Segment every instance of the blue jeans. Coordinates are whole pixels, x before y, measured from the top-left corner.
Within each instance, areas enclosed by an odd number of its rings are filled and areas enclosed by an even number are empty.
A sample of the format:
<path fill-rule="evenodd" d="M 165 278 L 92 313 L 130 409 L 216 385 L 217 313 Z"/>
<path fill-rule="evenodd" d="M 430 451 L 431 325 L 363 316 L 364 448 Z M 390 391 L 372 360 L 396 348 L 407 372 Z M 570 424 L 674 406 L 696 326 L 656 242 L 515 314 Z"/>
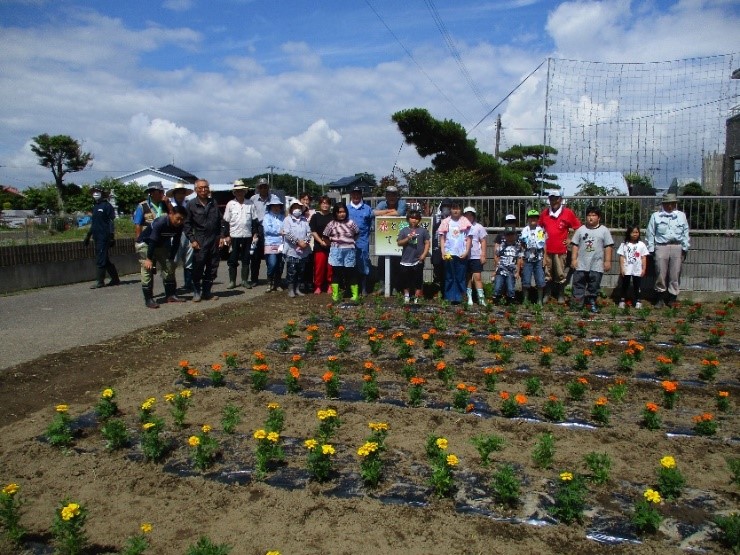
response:
<path fill-rule="evenodd" d="M 466 293 L 466 278 L 468 261 L 454 255 L 451 260 L 444 260 L 445 270 L 445 276 L 444 299 L 450 302 L 461 302 Z"/>
<path fill-rule="evenodd" d="M 500 297 L 503 291 L 509 299 L 514 299 L 515 295 L 516 281 L 514 274 L 502 275 L 504 274 L 496 274 L 494 280 L 494 297 Z"/>
<path fill-rule="evenodd" d="M 264 254 L 267 266 L 267 273 L 268 279 L 280 278 L 282 273 L 282 254 Z"/>
<path fill-rule="evenodd" d="M 525 261 L 523 264 L 522 273 L 522 287 L 527 288 L 531 287 L 531 281 L 533 274 L 535 282 L 537 288 L 543 288 L 545 284 L 545 280 L 544 269 L 541 261 L 533 261 L 529 262 Z"/>
<path fill-rule="evenodd" d="M 599 272 L 578 270 L 573 273 L 573 300 L 577 303 L 583 303 L 584 299 L 589 300 L 595 300 L 599 293 L 603 273 Z"/>
<path fill-rule="evenodd" d="M 285 256 L 287 268 L 286 279 L 288 285 L 299 286 L 301 282 L 307 258 L 301 258 L 289 256 Z"/>

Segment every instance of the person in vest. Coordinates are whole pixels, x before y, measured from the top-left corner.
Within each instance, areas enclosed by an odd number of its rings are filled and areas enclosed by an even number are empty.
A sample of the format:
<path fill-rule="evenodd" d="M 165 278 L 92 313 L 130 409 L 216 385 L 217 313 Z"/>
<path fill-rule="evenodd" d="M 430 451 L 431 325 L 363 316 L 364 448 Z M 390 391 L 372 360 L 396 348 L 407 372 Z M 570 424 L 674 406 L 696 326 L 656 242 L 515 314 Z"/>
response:
<path fill-rule="evenodd" d="M 212 287 L 217 275 L 219 260 L 219 249 L 226 243 L 221 235 L 222 219 L 217 203 L 211 196 L 209 182 L 204 179 L 198 179 L 195 183 L 196 197 L 190 200 L 187 205 L 187 215 L 184 225 L 184 232 L 190 241 L 194 251 L 193 282 L 193 301 L 210 300 L 216 298 L 212 293 Z"/>
<path fill-rule="evenodd" d="M 97 186 L 92 187 L 93 206 L 91 226 L 83 242 L 86 248 L 89 244 L 90 238 L 93 238 L 96 257 L 96 281 L 92 289 L 105 287 L 104 279 L 107 271 L 111 278 L 109 286 L 119 285 L 120 281 L 117 269 L 110 259 L 109 250 L 115 243 L 114 235 L 115 231 L 115 210 L 105 197 L 103 189 Z"/>
<path fill-rule="evenodd" d="M 145 227 L 141 234 L 137 238 L 137 251 L 142 262 L 141 276 L 142 290 L 147 308 L 158 309 L 159 305 L 153 298 L 154 275 L 159 267 L 165 291 L 166 303 L 173 303 L 186 302 L 183 298 L 176 296 L 175 267 L 175 259 L 179 248 L 184 220 L 188 211 L 182 206 L 176 206 L 168 214 L 158 217 L 149 225 Z"/>
<path fill-rule="evenodd" d="M 153 222 L 156 218 L 168 213 L 169 209 L 168 203 L 164 202 L 164 188 L 162 182 L 158 181 L 154 181 L 149 183 L 146 188 L 147 198 L 138 204 L 134 212 L 133 218 L 133 222 L 135 226 L 135 236 L 139 237 L 144 229 Z"/>
<path fill-rule="evenodd" d="M 226 205 L 223 217 L 222 230 L 221 234 L 226 244 L 231 246 L 228 262 L 229 282 L 227 288 L 232 290 L 237 286 L 236 282 L 238 265 L 241 261 L 241 286 L 251 289 L 253 285 L 249 282 L 250 260 L 250 248 L 259 226 L 255 208 L 251 201 L 245 199 L 247 187 L 242 180 L 235 180 L 232 191 L 235 198 L 229 201 Z"/>
<path fill-rule="evenodd" d="M 183 265 L 184 289 L 192 292 L 192 273 L 194 252 L 191 245 L 185 234 L 181 234 L 180 244 L 175 261 L 176 265 Z M 187 183 L 183 181 L 178 181 L 166 194 L 171 206 L 170 210 L 178 206 L 186 208 L 186 197 L 192 193 L 193 189 L 189 188 Z"/>
<path fill-rule="evenodd" d="M 251 257 L 250 268 L 252 286 L 257 286 L 261 260 L 265 257 L 265 246 L 263 229 L 262 228 L 265 215 L 269 210 L 268 205 L 273 203 L 276 199 L 281 204 L 280 198 L 270 192 L 269 181 L 265 178 L 260 178 L 257 183 L 256 188 L 256 192 L 250 199 L 255 208 L 256 214 L 259 221 L 259 228 L 257 231 L 257 243 Z M 280 276 L 278 274 L 276 283 L 279 282 Z M 268 280 L 271 286 L 274 284 L 272 281 Z M 270 286 L 269 290 L 272 290 Z"/>

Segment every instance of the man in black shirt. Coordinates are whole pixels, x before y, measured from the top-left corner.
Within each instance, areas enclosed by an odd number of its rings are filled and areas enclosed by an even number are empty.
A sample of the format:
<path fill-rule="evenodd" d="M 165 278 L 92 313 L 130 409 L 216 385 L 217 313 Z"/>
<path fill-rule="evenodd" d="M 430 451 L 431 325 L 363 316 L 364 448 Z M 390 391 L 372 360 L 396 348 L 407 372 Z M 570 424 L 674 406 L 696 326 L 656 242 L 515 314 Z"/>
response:
<path fill-rule="evenodd" d="M 215 298 L 212 292 L 212 287 L 217 275 L 219 260 L 219 249 L 226 243 L 221 235 L 222 219 L 217 203 L 210 195 L 210 189 L 208 181 L 204 179 L 200 179 L 195 182 L 196 197 L 190 200 L 187 205 L 187 215 L 184 225 L 184 231 L 194 250 L 193 277 L 193 301 L 210 300 Z"/>
<path fill-rule="evenodd" d="M 137 251 L 140 257 L 142 267 L 141 276 L 142 288 L 146 306 L 153 309 L 160 308 L 153 298 L 153 277 L 157 270 L 157 266 L 160 268 L 167 302 L 184 302 L 184 300 L 176 295 L 175 267 L 175 259 L 179 248 L 184 219 L 187 215 L 187 210 L 179 205 L 172 208 L 169 214 L 157 218 L 143 230 L 137 239 Z"/>
<path fill-rule="evenodd" d="M 98 186 L 92 186 L 92 193 L 94 204 L 92 211 L 91 226 L 83 242 L 86 248 L 89 244 L 90 238 L 93 238 L 96 257 L 96 282 L 92 289 L 105 287 L 104 279 L 107 271 L 112 279 L 107 285 L 113 286 L 121 284 L 116 267 L 111 261 L 109 255 L 109 248 L 115 245 L 114 235 L 115 229 L 114 223 L 116 215 L 114 209 L 105 197 L 103 189 Z"/>

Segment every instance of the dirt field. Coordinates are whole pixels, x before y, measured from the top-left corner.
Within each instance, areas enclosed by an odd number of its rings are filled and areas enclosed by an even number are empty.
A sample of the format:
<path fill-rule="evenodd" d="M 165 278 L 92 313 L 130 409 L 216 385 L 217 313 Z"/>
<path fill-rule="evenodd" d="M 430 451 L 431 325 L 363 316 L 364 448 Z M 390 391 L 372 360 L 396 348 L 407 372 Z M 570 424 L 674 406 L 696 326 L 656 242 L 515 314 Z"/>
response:
<path fill-rule="evenodd" d="M 637 553 L 722 552 L 711 519 L 739 507 L 740 493 L 725 460 L 739 455 L 740 431 L 736 400 L 740 394 L 737 308 L 706 304 L 697 318 L 687 305 L 676 311 L 621 314 L 606 308 L 594 318 L 549 307 L 539 316 L 526 307 L 507 315 L 502 308 L 461 310 L 432 303 L 406 310 L 394 300 L 369 299 L 360 307 L 344 303 L 330 312 L 325 295 L 294 300 L 273 293 L 245 302 L 196 313 L 89 348 L 69 350 L 11 368 L 0 375 L 0 404 L 3 408 L 0 483 L 19 483 L 23 526 L 29 531 L 22 550 L 0 542 L 1 553 L 50 553 L 50 525 L 62 498 L 75 499 L 87 508 L 88 553 L 118 552 L 144 521 L 152 524 L 149 553 L 182 553 L 202 535 L 231 546 L 233 554 L 301 554 L 406 553 L 413 555 L 444 553 Z M 582 523 L 560 524 L 548 514 L 561 471 L 590 475 L 583 458 L 590 452 L 606 453 L 611 460 L 610 480 L 602 486 L 588 481 L 587 509 Z M 658 507 L 664 519 L 658 533 L 641 538 L 629 523 L 630 508 L 646 488 L 655 486 L 661 457 L 673 455 L 687 482 L 682 496 Z M 308 479 L 304 441 L 316 433 L 318 409 L 336 408 L 342 423 L 331 441 L 336 449 L 334 472 L 324 484 Z M 285 413 L 284 462 L 271 469 L 264 481 L 254 480 L 254 431 L 264 426 L 268 402 L 278 402 Z M 112 387 L 133 441 L 123 450 L 107 452 L 93 410 L 104 388 Z M 156 397 L 155 414 L 163 418 L 172 447 L 161 463 L 144 462 L 139 443 L 139 407 L 148 397 Z M 389 423 L 384 476 L 375 490 L 362 485 L 357 449 L 368 438 L 370 421 Z M 450 452 L 459 457 L 452 496 L 434 497 L 425 445 L 431 434 L 448 438 Z M 674 409 L 662 408 L 661 377 L 656 377 L 656 358 L 673 346 L 681 322 L 690 324 L 671 379 L 678 381 L 679 399 Z M 164 395 L 181 391 L 180 359 L 199 370 L 184 428 L 175 428 Z M 221 450 L 215 464 L 203 473 L 194 470 L 188 438 L 210 423 Z M 512 464 L 521 483 L 521 502 L 511 509 L 499 503 L 490 486 L 491 475 L 506 463 Z M 59 403 L 67 404 L 77 432 L 71 448 L 54 448 L 42 439 Z M 410 408 L 400 343 L 411 338 L 415 374 L 426 379 L 423 406 Z M 502 417 L 500 392 L 525 393 L 530 378 L 539 378 L 543 391 L 527 398 L 519 418 Z M 491 433 L 504 438 L 503 448 L 491 455 L 492 465 L 485 467 L 470 438 Z M 326 399 L 322 377 L 333 354 L 342 368 L 340 399 Z M 360 397 L 364 361 L 371 361 L 378 369 L 379 401 L 367 402 Z M 554 463 L 542 469 L 532 461 L 533 448 L 545 431 L 555 436 Z M 251 386 L 253 351 L 262 351 L 270 369 L 268 389 L 256 393 Z M 209 366 L 224 363 L 223 352 L 237 352 L 238 368 L 225 370 L 225 387 L 210 387 Z M 618 360 L 632 337 L 644 345 L 643 357 L 630 373 L 619 368 Z M 294 354 L 302 354 L 301 393 L 288 395 L 283 384 Z M 553 346 L 566 335 L 574 337 L 569 355 L 553 354 L 551 368 L 540 365 L 540 346 Z M 565 401 L 566 423 L 546 422 L 542 409 L 550 393 Z M 719 425 L 714 438 L 693 435 L 693 416 L 711 411 Z M 450 409 L 459 382 L 475 386 L 470 413 Z M 241 409 L 241 422 L 231 436 L 220 429 L 222 410 L 228 403 Z M 588 368 L 574 371 L 575 354 L 594 347 L 596 338 L 606 340 L 605 354 L 588 356 Z M 658 403 L 662 429 L 648 431 L 640 422 L 647 402 Z M 432 327 L 446 344 L 441 359 L 424 347 L 422 335 Z M 501 362 L 489 348 L 494 331 L 512 348 L 511 362 Z M 720 362 L 714 383 L 699 379 L 703 360 L 712 352 Z M 599 397 L 608 398 L 609 425 L 596 423 L 590 411 Z M 589 381 L 583 401 L 570 400 L 567 385 L 581 376 Z M 464 360 L 458 333 L 465 329 L 476 342 L 473 360 Z M 485 390 L 483 368 L 502 366 L 495 391 Z M 370 353 L 367 329 L 375 327 L 384 336 L 379 354 Z M 305 353 L 307 325 L 318 325 L 318 343 L 314 353 Z M 447 389 L 435 369 L 440 359 L 457 373 Z M 526 352 L 520 325 L 530 323 L 527 333 L 541 338 L 531 353 Z M 351 344 L 345 352 L 337 348 L 337 323 L 345 326 Z M 716 412 L 717 391 L 729 391 L 730 412 Z M 279 341 L 289 320 L 295 320 L 297 329 L 282 351 Z M 611 396 L 617 379 L 625 379 L 626 395 L 620 403 Z M 710 328 L 725 330 L 719 346 L 706 346 Z"/>

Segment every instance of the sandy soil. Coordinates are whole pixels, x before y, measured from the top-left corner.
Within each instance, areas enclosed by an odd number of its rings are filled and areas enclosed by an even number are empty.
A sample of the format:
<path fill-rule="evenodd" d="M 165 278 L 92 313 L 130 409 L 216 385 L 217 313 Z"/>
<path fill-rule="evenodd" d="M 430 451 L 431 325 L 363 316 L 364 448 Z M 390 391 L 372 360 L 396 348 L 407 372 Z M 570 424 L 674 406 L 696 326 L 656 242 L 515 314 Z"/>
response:
<path fill-rule="evenodd" d="M 240 304 L 211 308 L 89 348 L 72 349 L 11 368 L 0 375 L 0 405 L 3 409 L 0 449 L 0 482 L 21 485 L 22 523 L 29 533 L 23 550 L 0 542 L 0 553 L 48 553 L 53 512 L 64 497 L 80 501 L 88 510 L 89 553 L 117 552 L 143 521 L 153 524 L 150 553 L 182 553 L 202 535 L 231 546 L 234 554 L 261 554 L 274 549 L 284 554 L 431 553 L 679 553 L 691 548 L 720 553 L 711 518 L 738 508 L 740 496 L 725 459 L 738 456 L 740 429 L 736 406 L 740 361 L 738 319 L 732 312 L 725 318 L 722 344 L 709 349 L 704 343 L 717 322 L 719 305 L 703 306 L 704 315 L 693 324 L 673 375 L 679 382 L 680 401 L 673 410 L 660 408 L 664 429 L 650 432 L 639 424 L 645 402 L 662 402 L 660 379 L 655 376 L 655 357 L 670 348 L 676 321 L 687 318 L 688 308 L 641 317 L 604 312 L 584 321 L 585 338 L 577 337 L 579 314 L 548 307 L 539 319 L 525 307 L 509 320 L 502 309 L 462 311 L 429 303 L 408 313 L 393 300 L 368 299 L 363 306 L 339 305 L 332 323 L 325 295 L 295 300 L 271 294 Z M 589 483 L 588 508 L 582 523 L 564 525 L 549 517 L 548 510 L 560 471 L 588 474 L 582 458 L 589 452 L 607 453 L 612 460 L 611 479 L 604 485 Z M 682 497 L 659 507 L 665 518 L 657 534 L 640 538 L 629 524 L 630 508 L 646 487 L 654 487 L 660 458 L 674 455 L 688 485 Z M 317 409 L 335 406 L 343 423 L 335 435 L 335 472 L 326 484 L 307 480 L 305 440 L 315 434 Z M 250 478 L 254 465 L 254 430 L 262 427 L 272 400 L 285 410 L 285 463 L 274 469 L 263 483 Z M 457 490 L 452 498 L 434 498 L 428 483 L 430 471 L 424 448 L 430 433 L 446 437 L 461 463 L 455 470 Z M 108 453 L 91 411 L 105 387 L 114 387 L 123 417 L 134 438 L 129 448 Z M 457 371 L 454 381 L 476 386 L 471 414 L 449 410 L 454 393 L 439 381 L 431 351 L 422 347 L 421 333 L 447 325 L 437 335 L 447 343 L 444 360 Z M 139 442 L 138 405 L 149 397 L 157 397 L 155 413 L 164 418 L 173 447 L 162 463 L 143 462 Z M 369 421 L 389 423 L 384 477 L 375 491 L 361 485 L 357 449 L 369 435 Z M 530 322 L 542 345 L 555 345 L 554 325 L 572 320 L 573 347 L 570 356 L 554 355 L 551 369 L 539 365 L 539 352 L 524 353 L 519 322 Z M 181 390 L 178 363 L 182 358 L 201 371 L 183 430 L 174 427 L 163 395 Z M 417 374 L 428 379 L 424 406 L 407 407 L 407 386 L 397 345 L 390 337 L 397 330 L 414 341 Z M 42 440 L 57 403 L 70 404 L 70 415 L 82 425 L 71 449 L 54 448 Z M 193 469 L 187 438 L 210 423 L 222 452 L 214 466 L 202 474 Z M 510 510 L 497 502 L 489 486 L 491 474 L 505 463 L 513 464 L 522 483 L 521 503 Z M 500 364 L 488 349 L 491 318 L 513 350 L 512 361 L 504 365 L 496 391 L 484 390 L 482 368 Z M 543 395 L 529 397 L 521 419 L 501 416 L 499 392 L 523 393 L 528 378 L 541 378 Z M 632 373 L 618 372 L 617 361 L 627 339 L 638 336 L 649 325 L 658 329 Z M 626 379 L 627 395 L 621 403 L 610 401 L 610 425 L 597 426 L 589 414 L 596 398 L 607 395 L 618 377 Z M 336 355 L 343 368 L 340 399 L 326 400 L 322 380 L 328 355 Z M 380 402 L 359 400 L 363 362 L 368 359 L 379 367 Z M 576 428 L 543 421 L 542 408 L 550 393 L 566 401 L 568 420 L 587 424 Z M 226 350 L 238 352 L 239 368 L 226 371 L 226 387 L 213 388 L 205 376 Z M 553 433 L 556 443 L 553 467 L 540 469 L 532 462 L 532 449 L 543 432 Z M 503 449 L 493 454 L 491 467 L 484 467 L 470 437 L 493 433 L 506 440 Z M 266 391 L 251 391 L 251 367 L 255 350 L 262 350 L 270 367 L 270 385 Z M 691 435 L 692 416 L 710 411 L 719 419 L 718 435 L 710 438 Z M 574 372 L 574 354 L 593 345 L 595 337 L 609 340 L 606 355 L 591 357 L 588 370 Z M 303 354 L 300 395 L 284 395 L 283 381 L 295 353 Z M 227 403 L 240 407 L 242 419 L 233 436 L 220 430 L 221 411 Z M 721 361 L 715 383 L 698 380 L 701 361 L 711 351 Z M 463 361 L 457 345 L 460 330 L 467 330 L 477 342 L 474 361 Z M 589 388 L 583 401 L 569 401 L 566 384 L 579 376 L 588 376 Z M 305 327 L 315 321 L 322 337 L 314 354 L 305 354 Z M 338 350 L 332 333 L 340 320 L 350 333 L 352 344 L 346 353 Z M 275 349 L 287 320 L 295 319 L 298 328 L 285 353 Z M 379 355 L 370 354 L 366 330 L 372 326 L 385 335 Z M 730 392 L 731 412 L 717 413 L 714 401 L 719 388 Z M 632 540 L 609 546 L 587 537 L 598 533 Z"/>

